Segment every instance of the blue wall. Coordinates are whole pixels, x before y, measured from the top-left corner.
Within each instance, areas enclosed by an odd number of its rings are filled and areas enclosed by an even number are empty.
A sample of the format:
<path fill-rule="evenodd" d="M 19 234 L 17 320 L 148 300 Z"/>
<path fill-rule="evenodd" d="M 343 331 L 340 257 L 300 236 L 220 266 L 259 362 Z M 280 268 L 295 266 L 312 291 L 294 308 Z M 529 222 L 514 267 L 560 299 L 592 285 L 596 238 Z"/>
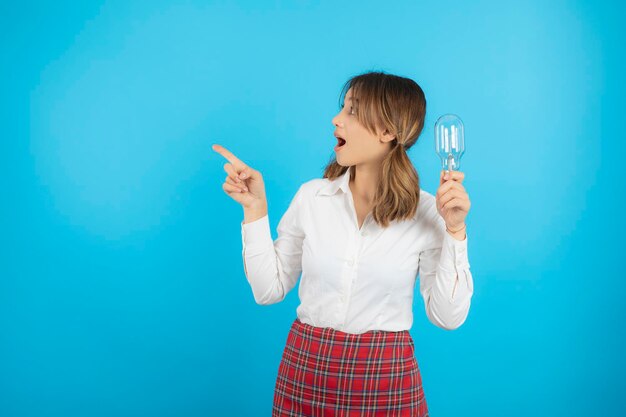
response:
<path fill-rule="evenodd" d="M 275 377 L 289 327 L 294 318 L 298 292 L 293 290 L 282 304 L 257 306 L 243 272 L 240 229 L 242 208 L 222 192 L 224 159 L 210 148 L 219 142 L 265 175 L 272 232 L 300 183 L 320 176 L 335 143 L 331 118 L 336 114 L 340 87 L 350 76 L 371 69 L 414 78 L 428 97 L 427 127 L 410 153 L 427 191 L 436 192 L 440 165 L 433 148 L 433 124 L 439 115 L 453 111 L 464 119 L 467 149 L 461 165 L 472 206 L 467 222 L 475 292 L 469 317 L 462 327 L 451 333 L 429 324 L 417 291 L 412 332 L 431 416 L 622 416 L 625 410 L 624 299 L 626 286 L 623 158 L 625 74 L 623 3 L 592 1 L 465 2 L 447 0 L 427 2 L 298 2 L 113 1 L 2 3 L 0 16 L 0 415 L 9 417 L 270 415 Z"/>

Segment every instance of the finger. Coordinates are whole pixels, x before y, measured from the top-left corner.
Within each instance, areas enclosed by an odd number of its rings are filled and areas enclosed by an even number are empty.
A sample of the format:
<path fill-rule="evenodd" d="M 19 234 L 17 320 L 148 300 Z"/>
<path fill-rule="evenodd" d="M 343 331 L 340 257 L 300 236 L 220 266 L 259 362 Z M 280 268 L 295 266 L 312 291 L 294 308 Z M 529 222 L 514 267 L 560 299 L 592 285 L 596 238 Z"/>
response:
<path fill-rule="evenodd" d="M 445 171 L 445 174 L 449 175 L 448 176 L 448 178 L 444 178 L 444 180 L 452 180 L 462 182 L 465 176 L 464 172 L 456 170 L 451 170 L 449 171 Z"/>
<path fill-rule="evenodd" d="M 446 203 L 442 206 L 442 210 L 445 212 L 453 208 L 460 208 L 464 210 L 464 211 L 468 211 L 469 209 L 469 200 L 468 200 L 461 198 L 455 197 Z"/>
<path fill-rule="evenodd" d="M 439 198 L 439 201 L 437 201 L 438 207 L 442 208 L 451 200 L 458 198 L 465 200 L 469 200 L 469 195 L 468 197 L 467 193 L 456 190 L 451 190 L 449 191 Z"/>
<path fill-rule="evenodd" d="M 465 175 L 464 173 L 460 171 L 450 170 L 451 171 L 445 170 L 441 170 L 440 177 L 440 184 L 447 181 L 451 180 L 459 182 L 463 182 Z M 448 176 L 447 180 L 445 177 L 446 173 Z"/>
<path fill-rule="evenodd" d="M 223 189 L 228 192 L 241 193 L 245 193 L 246 191 L 236 186 L 229 183 L 225 182 L 222 186 Z"/>
<path fill-rule="evenodd" d="M 446 193 L 447 192 L 452 189 L 456 189 L 465 192 L 465 187 L 461 184 L 459 182 L 453 181 L 445 181 L 438 189 L 436 193 L 437 196 L 439 197 Z"/>
<path fill-rule="evenodd" d="M 437 194 L 440 195 L 444 194 L 449 190 L 455 188 L 458 190 L 462 190 L 465 191 L 465 187 L 460 182 L 452 180 L 447 180 L 440 184 L 438 189 L 437 190 Z"/>
<path fill-rule="evenodd" d="M 237 183 L 229 176 L 227 176 L 225 180 L 225 182 L 236 187 L 237 189 L 241 189 L 245 191 L 248 191 L 248 189 L 246 185 L 242 183 Z"/>
<path fill-rule="evenodd" d="M 225 163 L 224 165 L 224 169 L 227 173 L 229 178 L 231 178 L 234 182 L 239 183 L 243 182 L 238 178 L 239 173 L 236 171 L 231 163 Z"/>
<path fill-rule="evenodd" d="M 233 165 L 236 170 L 240 171 L 247 165 L 239 159 L 231 152 L 222 146 L 217 144 L 213 144 L 212 149 L 217 152 L 229 161 Z"/>
<path fill-rule="evenodd" d="M 439 199 L 443 201 L 448 201 L 452 195 L 453 198 L 454 196 L 459 197 L 468 195 L 464 191 L 453 188 L 440 195 Z"/>
<path fill-rule="evenodd" d="M 442 193 L 444 193 L 451 189 L 465 190 L 465 188 L 462 184 L 458 182 L 453 180 L 448 180 L 450 181 L 446 181 L 442 184 L 440 188 Z"/>
<path fill-rule="evenodd" d="M 449 201 L 441 210 L 442 216 L 445 220 L 451 211 L 457 212 L 459 209 L 467 215 L 469 211 L 469 203 L 466 201 L 456 199 Z"/>
<path fill-rule="evenodd" d="M 239 178 L 244 180 L 249 179 L 254 179 L 256 175 L 256 171 L 253 169 L 247 166 L 245 166 L 239 173 Z"/>
<path fill-rule="evenodd" d="M 222 186 L 224 193 L 240 204 L 243 204 L 245 199 L 246 199 L 251 196 L 251 193 L 247 192 L 243 192 L 240 190 L 231 191 L 233 190 L 227 186 L 229 185 L 223 182 Z"/>
<path fill-rule="evenodd" d="M 438 203 L 440 207 L 444 207 L 446 203 L 450 201 L 455 198 L 468 199 L 468 197 L 466 193 L 458 190 L 452 189 L 454 190 L 450 190 L 446 193 L 440 197 Z"/>

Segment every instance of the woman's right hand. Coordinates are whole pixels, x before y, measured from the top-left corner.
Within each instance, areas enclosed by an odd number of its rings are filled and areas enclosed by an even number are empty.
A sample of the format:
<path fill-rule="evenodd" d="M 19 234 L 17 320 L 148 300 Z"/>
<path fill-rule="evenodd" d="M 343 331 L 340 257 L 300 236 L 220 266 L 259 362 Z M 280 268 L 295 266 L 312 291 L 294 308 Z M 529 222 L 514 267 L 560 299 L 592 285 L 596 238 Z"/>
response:
<path fill-rule="evenodd" d="M 246 209 L 267 208 L 267 203 L 263 178 L 260 172 L 248 166 L 225 148 L 215 143 L 211 148 L 229 161 L 223 165 L 227 175 L 222 187 L 226 194 L 239 203 Z"/>

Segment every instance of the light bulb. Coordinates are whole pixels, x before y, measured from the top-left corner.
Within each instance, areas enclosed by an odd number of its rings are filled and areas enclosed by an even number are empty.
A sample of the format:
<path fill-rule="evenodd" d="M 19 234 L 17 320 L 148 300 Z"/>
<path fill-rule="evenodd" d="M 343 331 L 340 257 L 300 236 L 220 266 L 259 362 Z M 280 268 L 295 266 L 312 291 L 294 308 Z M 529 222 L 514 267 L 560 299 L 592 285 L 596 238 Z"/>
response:
<path fill-rule="evenodd" d="M 449 171 L 454 170 L 458 170 L 460 166 L 460 160 L 465 150 L 464 137 L 464 128 L 463 123 L 459 117 L 453 114 L 446 114 L 438 118 L 435 124 L 435 146 L 436 152 L 441 159 L 443 169 Z"/>

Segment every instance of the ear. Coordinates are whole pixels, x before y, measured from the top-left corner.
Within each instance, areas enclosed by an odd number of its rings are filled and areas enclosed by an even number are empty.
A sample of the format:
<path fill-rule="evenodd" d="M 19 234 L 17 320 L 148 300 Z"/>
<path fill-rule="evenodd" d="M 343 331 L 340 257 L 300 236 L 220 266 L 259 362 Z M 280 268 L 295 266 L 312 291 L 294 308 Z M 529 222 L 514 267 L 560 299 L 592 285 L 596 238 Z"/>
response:
<path fill-rule="evenodd" d="M 385 128 L 384 132 L 379 135 L 380 140 L 383 142 L 389 142 L 396 138 L 396 135 L 390 132 L 386 129 Z"/>

